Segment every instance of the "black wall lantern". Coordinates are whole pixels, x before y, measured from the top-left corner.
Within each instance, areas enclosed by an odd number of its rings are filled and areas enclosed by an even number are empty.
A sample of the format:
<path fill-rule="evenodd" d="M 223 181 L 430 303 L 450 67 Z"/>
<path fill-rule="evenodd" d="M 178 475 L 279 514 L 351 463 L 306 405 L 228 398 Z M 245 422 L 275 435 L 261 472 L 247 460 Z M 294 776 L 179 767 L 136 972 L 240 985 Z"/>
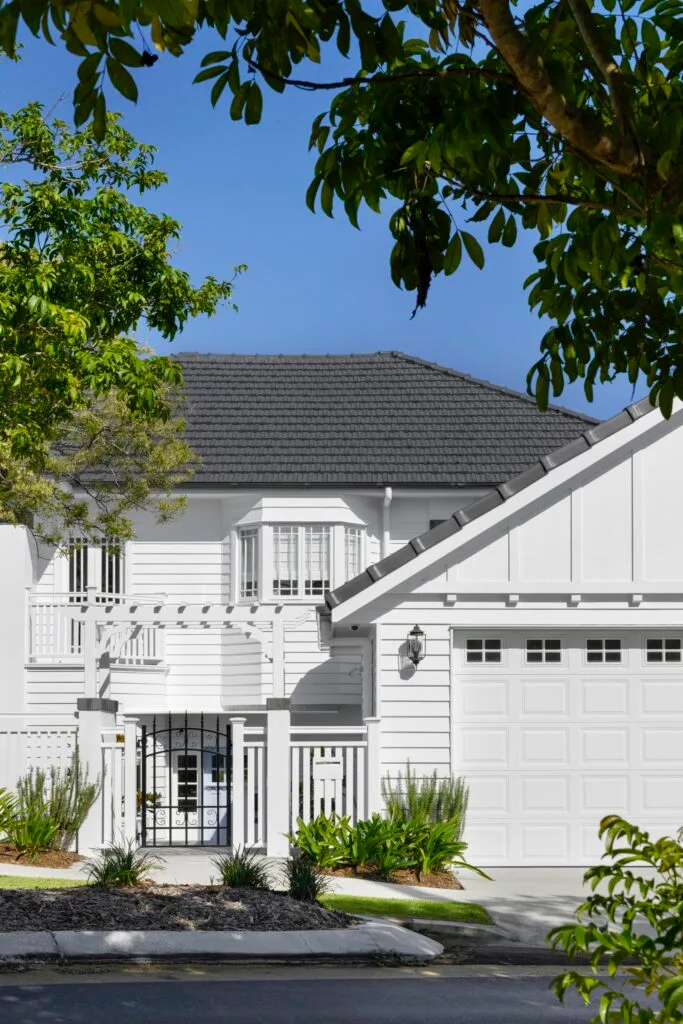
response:
<path fill-rule="evenodd" d="M 426 635 L 417 624 L 407 635 L 407 649 L 408 657 L 415 667 L 424 659 L 426 652 Z"/>

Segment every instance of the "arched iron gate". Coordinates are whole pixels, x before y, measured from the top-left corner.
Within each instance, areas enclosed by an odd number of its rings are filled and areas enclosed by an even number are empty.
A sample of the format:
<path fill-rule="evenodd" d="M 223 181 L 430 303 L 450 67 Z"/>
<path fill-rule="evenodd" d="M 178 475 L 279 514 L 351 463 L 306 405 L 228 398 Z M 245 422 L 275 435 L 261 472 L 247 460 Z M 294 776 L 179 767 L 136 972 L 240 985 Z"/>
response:
<path fill-rule="evenodd" d="M 139 775 L 140 837 L 142 846 L 229 846 L 231 842 L 231 739 L 229 722 L 221 727 L 219 716 L 208 725 L 202 713 L 192 722 L 187 712 L 182 716 L 169 714 L 160 719 L 155 716 L 150 727 L 144 724 L 141 728 L 140 770 Z"/>

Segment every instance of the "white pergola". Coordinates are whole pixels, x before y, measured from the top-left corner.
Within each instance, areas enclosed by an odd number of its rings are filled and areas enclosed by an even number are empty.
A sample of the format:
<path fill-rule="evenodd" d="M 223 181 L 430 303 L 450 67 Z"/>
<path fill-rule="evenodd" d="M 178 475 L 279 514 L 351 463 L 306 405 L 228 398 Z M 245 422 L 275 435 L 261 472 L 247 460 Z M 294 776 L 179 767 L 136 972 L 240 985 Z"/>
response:
<path fill-rule="evenodd" d="M 101 659 L 114 637 L 122 644 L 135 638 L 143 628 L 226 628 L 239 630 L 248 638 L 258 640 L 266 657 L 273 664 L 273 697 L 284 697 L 284 654 L 285 628 L 296 628 L 310 618 L 313 610 L 294 605 L 275 604 L 261 605 L 170 602 L 165 599 L 117 596 L 108 601 L 93 592 L 86 601 L 68 606 L 68 615 L 73 621 L 83 624 L 82 645 L 84 661 L 84 693 L 86 697 L 96 698 L 102 696 L 98 691 L 98 675 Z"/>

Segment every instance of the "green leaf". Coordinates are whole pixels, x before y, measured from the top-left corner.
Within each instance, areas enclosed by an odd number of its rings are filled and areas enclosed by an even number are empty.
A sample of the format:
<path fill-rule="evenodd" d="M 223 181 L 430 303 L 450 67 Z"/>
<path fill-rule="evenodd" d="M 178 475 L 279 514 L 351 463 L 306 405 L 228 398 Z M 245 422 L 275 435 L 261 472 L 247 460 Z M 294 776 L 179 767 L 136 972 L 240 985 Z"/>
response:
<path fill-rule="evenodd" d="M 210 100 L 213 108 L 215 108 L 224 90 L 230 79 L 230 71 L 227 71 L 219 78 L 215 82 L 211 90 Z"/>
<path fill-rule="evenodd" d="M 488 232 L 488 242 L 492 244 L 499 242 L 502 236 L 506 221 L 504 210 L 500 207 L 490 224 Z"/>
<path fill-rule="evenodd" d="M 130 67 L 142 67 L 142 56 L 133 46 L 123 39 L 111 36 L 109 40 L 109 48 L 111 53 L 120 63 Z"/>
<path fill-rule="evenodd" d="M 246 101 L 249 83 L 242 83 L 233 98 L 230 109 L 230 116 L 232 120 L 240 120 L 244 107 Z M 212 90 L 212 103 L 213 101 L 213 91 L 217 90 L 218 82 L 223 80 L 219 79 L 214 86 L 214 90 Z M 226 85 L 227 83 L 227 74 L 226 76 Z"/>
<path fill-rule="evenodd" d="M 201 71 L 194 77 L 193 84 L 212 79 L 222 74 L 226 73 L 228 69 L 226 65 L 216 65 Z"/>
<path fill-rule="evenodd" d="M 327 181 L 323 182 L 320 199 L 321 207 L 326 215 L 331 218 L 333 215 L 333 209 L 334 193 L 332 188 Z"/>
<path fill-rule="evenodd" d="M 262 111 L 263 101 L 261 89 L 256 82 L 251 82 L 247 96 L 245 111 L 245 122 L 249 125 L 257 124 L 260 120 Z"/>
<path fill-rule="evenodd" d="M 510 214 L 508 218 L 502 238 L 502 242 L 505 247 L 513 247 L 517 238 L 517 227 L 514 215 Z"/>
<path fill-rule="evenodd" d="M 404 166 L 414 161 L 418 162 L 420 158 L 424 159 L 427 151 L 428 145 L 423 139 L 414 143 L 405 150 L 400 161 L 400 166 Z"/>
<path fill-rule="evenodd" d="M 89 55 L 81 62 L 78 68 L 78 78 L 81 83 L 91 81 L 96 77 L 100 61 L 102 57 L 101 53 L 97 52 Z"/>
<path fill-rule="evenodd" d="M 683 224 L 677 223 L 672 226 L 672 231 L 675 243 L 679 250 L 683 251 Z"/>
<path fill-rule="evenodd" d="M 106 61 L 107 72 L 112 83 L 119 93 L 132 102 L 137 102 L 138 96 L 138 90 L 135 81 L 131 75 L 122 64 L 110 57 Z"/>
<path fill-rule="evenodd" d="M 462 244 L 460 234 L 456 232 L 451 239 L 445 253 L 443 265 L 444 273 L 447 275 L 454 273 L 458 268 L 460 264 L 462 255 Z"/>
<path fill-rule="evenodd" d="M 93 117 L 93 135 L 99 142 L 104 139 L 106 131 L 106 102 L 103 92 L 97 94 L 94 106 Z"/>
<path fill-rule="evenodd" d="M 485 261 L 484 254 L 480 244 L 474 236 L 465 231 L 461 231 L 462 241 L 466 251 L 470 259 L 479 269 L 483 269 Z"/>
<path fill-rule="evenodd" d="M 203 58 L 200 66 L 203 68 L 213 64 L 220 63 L 228 60 L 231 56 L 231 51 L 212 51 Z"/>

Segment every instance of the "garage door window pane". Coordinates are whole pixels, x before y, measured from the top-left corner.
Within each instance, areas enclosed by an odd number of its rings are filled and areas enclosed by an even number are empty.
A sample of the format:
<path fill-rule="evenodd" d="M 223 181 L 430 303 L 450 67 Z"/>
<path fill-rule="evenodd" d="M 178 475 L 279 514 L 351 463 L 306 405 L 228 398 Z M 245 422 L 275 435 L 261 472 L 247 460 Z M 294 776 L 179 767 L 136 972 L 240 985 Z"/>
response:
<path fill-rule="evenodd" d="M 500 639 L 488 639 L 468 639 L 466 643 L 466 659 L 467 663 L 496 663 L 500 664 L 502 659 L 502 643 Z"/>
<path fill-rule="evenodd" d="M 682 659 L 681 654 L 681 640 L 678 638 L 648 638 L 646 642 L 646 659 L 648 663 L 680 663 Z"/>
<path fill-rule="evenodd" d="M 562 655 L 562 644 L 560 639 L 530 638 L 526 642 L 526 660 L 528 664 L 541 663 L 560 663 Z"/>
<path fill-rule="evenodd" d="M 586 641 L 586 659 L 588 663 L 621 663 L 621 640 L 613 638 L 604 639 L 602 638 L 591 638 Z"/>

